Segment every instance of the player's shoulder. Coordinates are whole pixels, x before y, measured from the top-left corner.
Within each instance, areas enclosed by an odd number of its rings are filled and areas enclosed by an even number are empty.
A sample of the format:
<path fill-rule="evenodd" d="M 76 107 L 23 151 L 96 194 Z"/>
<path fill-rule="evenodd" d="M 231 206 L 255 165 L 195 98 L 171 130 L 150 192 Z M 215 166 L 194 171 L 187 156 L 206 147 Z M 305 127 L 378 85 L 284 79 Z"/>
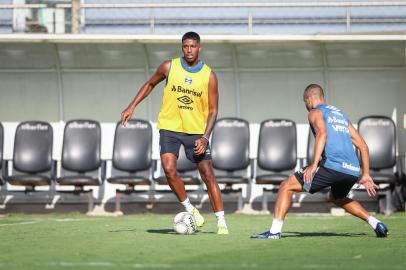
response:
<path fill-rule="evenodd" d="M 323 113 L 334 114 L 340 116 L 344 116 L 343 112 L 338 108 L 333 105 L 329 104 L 320 104 L 315 108 Z"/>
<path fill-rule="evenodd" d="M 164 60 L 161 64 L 161 66 L 168 66 L 168 67 L 173 63 L 171 62 L 175 59 L 166 59 L 168 60 Z"/>
<path fill-rule="evenodd" d="M 315 122 L 316 120 L 321 118 L 322 120 L 323 116 L 323 115 L 322 111 L 316 108 L 314 108 L 310 110 L 308 114 L 308 121 L 311 123 Z"/>
<path fill-rule="evenodd" d="M 310 110 L 308 114 L 309 116 L 313 116 L 322 115 L 323 113 L 322 109 L 321 111 L 320 108 L 314 108 Z"/>
<path fill-rule="evenodd" d="M 210 77 L 213 78 L 217 79 L 217 74 L 214 72 L 216 71 L 210 70 Z"/>
<path fill-rule="evenodd" d="M 326 110 L 327 110 L 333 115 L 337 117 L 340 117 L 344 118 L 348 120 L 348 118 L 342 110 L 332 105 L 326 105 Z"/>
<path fill-rule="evenodd" d="M 172 64 L 172 60 L 165 60 L 159 65 L 158 69 L 160 72 L 166 75 L 168 74 Z"/>

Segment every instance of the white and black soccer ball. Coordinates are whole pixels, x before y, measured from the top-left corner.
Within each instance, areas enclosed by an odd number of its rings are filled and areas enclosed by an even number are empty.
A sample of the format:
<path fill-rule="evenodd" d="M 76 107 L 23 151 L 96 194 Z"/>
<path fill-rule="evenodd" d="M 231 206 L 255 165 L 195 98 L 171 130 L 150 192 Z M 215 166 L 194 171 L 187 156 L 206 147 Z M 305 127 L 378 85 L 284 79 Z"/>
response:
<path fill-rule="evenodd" d="M 181 234 L 191 234 L 195 232 L 196 230 L 196 221 L 193 215 L 187 212 L 181 212 L 176 215 L 174 219 L 174 229 L 176 233 Z"/>

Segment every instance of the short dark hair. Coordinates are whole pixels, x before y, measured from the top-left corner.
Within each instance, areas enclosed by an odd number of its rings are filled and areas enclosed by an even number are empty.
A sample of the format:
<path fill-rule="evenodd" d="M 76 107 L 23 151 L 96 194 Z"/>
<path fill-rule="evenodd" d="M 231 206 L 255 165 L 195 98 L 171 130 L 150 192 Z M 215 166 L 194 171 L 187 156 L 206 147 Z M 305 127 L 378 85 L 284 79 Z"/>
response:
<path fill-rule="evenodd" d="M 182 42 L 188 39 L 196 40 L 199 44 L 200 42 L 200 37 L 198 33 L 194 32 L 188 32 L 184 34 L 182 38 Z"/>
<path fill-rule="evenodd" d="M 324 91 L 322 87 L 318 84 L 311 84 L 307 86 L 304 91 L 304 96 L 315 95 L 317 95 L 324 98 Z"/>

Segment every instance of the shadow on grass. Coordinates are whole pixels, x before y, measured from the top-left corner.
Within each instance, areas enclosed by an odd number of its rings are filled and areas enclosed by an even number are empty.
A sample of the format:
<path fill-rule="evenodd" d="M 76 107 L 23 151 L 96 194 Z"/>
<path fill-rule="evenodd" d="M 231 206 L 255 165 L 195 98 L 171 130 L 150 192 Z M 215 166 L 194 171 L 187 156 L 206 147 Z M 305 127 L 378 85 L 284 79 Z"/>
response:
<path fill-rule="evenodd" d="M 121 230 L 116 230 L 108 231 L 112 233 L 129 232 L 134 232 L 137 230 L 135 229 L 123 229 Z"/>
<path fill-rule="evenodd" d="M 147 231 L 148 233 L 163 234 L 176 234 L 176 232 L 172 229 L 148 229 Z"/>
<path fill-rule="evenodd" d="M 172 229 L 150 229 L 145 232 L 157 234 L 164 234 L 177 235 L 177 233 Z M 214 232 L 205 232 L 197 230 L 194 234 L 214 234 Z"/>
<path fill-rule="evenodd" d="M 369 234 L 363 233 L 344 233 L 324 232 L 284 232 L 283 234 L 283 238 L 294 237 L 361 237 L 366 236 Z"/>

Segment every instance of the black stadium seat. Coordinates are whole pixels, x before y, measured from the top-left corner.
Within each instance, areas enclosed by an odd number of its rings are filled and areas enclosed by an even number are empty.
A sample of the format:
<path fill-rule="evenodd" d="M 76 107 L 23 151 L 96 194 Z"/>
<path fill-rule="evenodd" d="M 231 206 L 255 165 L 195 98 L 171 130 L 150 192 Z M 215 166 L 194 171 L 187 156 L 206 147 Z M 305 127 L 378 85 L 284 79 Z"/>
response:
<path fill-rule="evenodd" d="M 4 129 L 2 124 L 0 122 L 0 185 L 4 185 L 4 179 L 3 162 L 3 147 L 4 133 Z"/>
<path fill-rule="evenodd" d="M 24 186 L 27 191 L 34 191 L 36 186 L 50 186 L 54 178 L 55 164 L 52 160 L 53 130 L 50 124 L 46 122 L 36 121 L 21 122 L 17 127 L 15 134 L 13 157 L 12 163 L 13 169 L 10 175 L 8 173 L 8 162 L 4 169 L 5 173 L 5 179 L 9 184 L 19 186 Z"/>
<path fill-rule="evenodd" d="M 258 148 L 257 165 L 256 175 L 255 179 L 257 184 L 279 186 L 283 180 L 287 179 L 294 170 L 297 163 L 297 138 L 296 125 L 292 120 L 278 119 L 270 119 L 262 122 L 260 127 Z M 265 187 L 263 191 L 262 211 L 267 211 L 267 191 L 278 192 L 277 187 L 270 190 Z"/>
<path fill-rule="evenodd" d="M 310 128 L 309 129 L 307 144 L 306 159 L 306 165 L 310 165 L 312 163 L 314 156 L 314 150 L 315 138 Z"/>
<path fill-rule="evenodd" d="M 377 184 L 387 184 L 390 186 L 381 190 L 385 194 L 386 200 L 386 208 L 383 212 L 388 213 L 392 212 L 392 191 L 395 190 L 395 186 L 400 182 L 401 169 L 396 156 L 396 128 L 395 124 L 391 118 L 384 116 L 367 116 L 359 120 L 358 125 L 358 130 L 361 136 L 363 137 L 369 148 L 370 164 L 370 173 L 372 177 Z"/>
<path fill-rule="evenodd" d="M 112 162 L 112 171 L 111 176 L 106 180 L 112 184 L 121 184 L 126 186 L 125 190 L 116 189 L 116 212 L 121 212 L 120 198 L 124 195 L 129 195 L 135 192 L 135 186 L 151 186 L 152 168 L 152 128 L 148 121 L 133 119 L 127 122 L 126 127 L 122 127 L 121 122 L 117 123 L 115 132 Z"/>
<path fill-rule="evenodd" d="M 211 148 L 213 163 L 217 180 L 219 184 L 224 184 L 226 188 L 222 189 L 222 193 L 235 193 L 238 197 L 238 210 L 242 209 L 243 205 L 242 188 L 236 189 L 232 187 L 237 184 L 242 184 L 247 186 L 247 194 L 250 195 L 251 180 L 250 182 L 251 177 L 248 169 L 251 163 L 249 155 L 250 133 L 249 124 L 246 120 L 238 118 L 222 118 L 217 121 L 214 127 L 211 142 Z"/>
<path fill-rule="evenodd" d="M 66 123 L 64 131 L 61 167 L 61 174 L 57 179 L 57 183 L 61 186 L 74 186 L 73 194 L 78 195 L 86 195 L 88 198 L 88 207 L 89 213 L 93 208 L 93 199 L 92 190 L 84 191 L 84 186 L 100 186 L 105 173 L 105 162 L 101 160 L 101 130 L 100 125 L 98 122 L 91 120 L 71 120 Z M 66 191 L 58 191 L 60 192 L 66 193 Z"/>

